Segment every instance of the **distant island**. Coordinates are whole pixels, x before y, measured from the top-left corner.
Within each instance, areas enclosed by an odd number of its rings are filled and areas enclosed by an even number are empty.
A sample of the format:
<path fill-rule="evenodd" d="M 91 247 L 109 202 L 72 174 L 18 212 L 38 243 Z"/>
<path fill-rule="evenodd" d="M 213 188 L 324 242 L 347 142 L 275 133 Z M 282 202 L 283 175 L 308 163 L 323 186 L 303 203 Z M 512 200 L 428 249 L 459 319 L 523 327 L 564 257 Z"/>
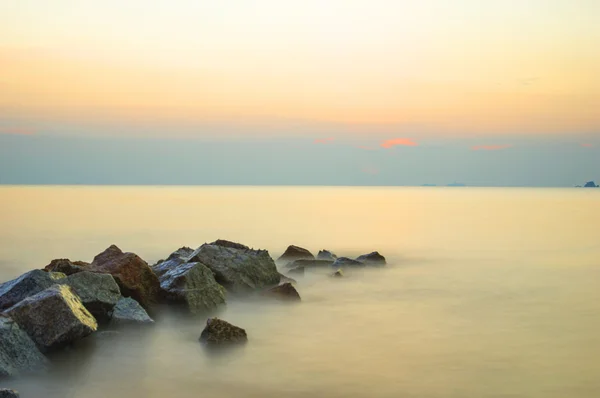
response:
<path fill-rule="evenodd" d="M 585 183 L 583 187 L 586 188 L 596 188 L 600 187 L 599 185 L 598 185 L 593 181 L 589 181 Z M 582 187 L 579 185 L 575 186 L 578 187 Z"/>
<path fill-rule="evenodd" d="M 459 183 L 455 182 L 453 183 L 447 184 L 448 187 L 464 187 L 467 185 L 463 183 Z"/>

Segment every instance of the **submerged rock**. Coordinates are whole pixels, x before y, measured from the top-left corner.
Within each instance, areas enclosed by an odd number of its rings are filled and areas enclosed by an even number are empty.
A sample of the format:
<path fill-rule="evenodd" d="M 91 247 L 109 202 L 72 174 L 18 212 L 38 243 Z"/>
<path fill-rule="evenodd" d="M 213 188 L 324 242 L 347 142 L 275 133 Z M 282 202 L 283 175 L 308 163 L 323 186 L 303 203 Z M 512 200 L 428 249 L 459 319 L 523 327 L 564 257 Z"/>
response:
<path fill-rule="evenodd" d="M 186 262 L 198 262 L 203 264 L 209 268 L 215 276 L 215 280 L 229 291 L 236 293 L 245 293 L 266 287 L 279 284 L 280 276 L 274 262 L 266 250 L 241 249 L 232 247 L 209 244 L 204 244 L 193 252 Z"/>
<path fill-rule="evenodd" d="M 290 275 L 295 275 L 304 276 L 305 272 L 305 267 L 301 266 L 297 266 L 289 270 L 288 273 Z"/>
<path fill-rule="evenodd" d="M 87 270 L 90 264 L 84 262 L 78 261 L 72 262 L 68 259 L 57 259 L 50 261 L 52 262 L 43 269 L 48 272 L 59 272 L 63 273 L 68 276 L 77 273 Z"/>
<path fill-rule="evenodd" d="M 335 262 L 330 260 L 310 260 L 303 259 L 299 260 L 296 260 L 287 264 L 285 268 L 297 268 L 301 267 L 306 268 L 318 268 L 329 267 Z"/>
<path fill-rule="evenodd" d="M 160 284 L 164 296 L 168 301 L 185 302 L 191 313 L 198 313 L 215 308 L 219 305 L 225 303 L 225 289 L 217 283 L 211 270 L 203 264 L 198 262 L 193 262 L 189 263 L 181 263 L 161 274 L 160 279 Z"/>
<path fill-rule="evenodd" d="M 98 329 L 96 320 L 84 306 L 80 300 L 72 291 L 70 287 L 63 285 L 55 285 L 23 300 L 14 306 L 6 310 L 6 314 L 10 316 L 32 339 L 42 351 L 53 349 L 70 343 L 87 336 Z"/>
<path fill-rule="evenodd" d="M 51 272 L 47 272 L 40 270 L 32 270 L 10 281 L 0 284 L 0 310 L 8 308 L 16 304 L 26 298 L 34 295 L 55 284 L 59 279 L 67 277 L 64 273 Z"/>
<path fill-rule="evenodd" d="M 345 257 L 339 257 L 332 265 L 333 268 L 354 267 L 364 267 L 365 265 L 363 262 Z"/>
<path fill-rule="evenodd" d="M 19 395 L 18 391 L 10 389 L 0 389 L 0 398 L 19 398 L 20 395 Z"/>
<path fill-rule="evenodd" d="M 247 342 L 247 335 L 245 330 L 239 327 L 233 325 L 223 320 L 216 318 L 209 318 L 206 323 L 206 326 L 202 332 L 199 340 L 204 343 L 211 345 L 216 345 L 238 343 L 243 343 Z"/>
<path fill-rule="evenodd" d="M 331 277 L 340 278 L 344 276 L 343 273 L 344 272 L 340 269 L 339 269 L 330 275 Z"/>
<path fill-rule="evenodd" d="M 12 376 L 24 372 L 42 369 L 46 366 L 47 360 L 39 350 L 34 342 L 20 326 L 15 321 L 8 317 L 0 316 L 0 376 Z"/>
<path fill-rule="evenodd" d="M 142 306 L 138 302 L 131 298 L 127 297 L 128 298 L 122 298 L 118 301 L 113 310 L 111 322 L 115 324 L 135 323 L 148 324 L 154 323 L 154 320 L 150 317 Z"/>
<path fill-rule="evenodd" d="M 334 261 L 337 259 L 337 256 L 333 253 L 327 250 L 321 250 L 319 252 L 318 251 L 317 260 L 321 260 Z"/>
<path fill-rule="evenodd" d="M 90 266 L 90 271 L 98 273 L 104 273 L 111 274 L 119 286 L 123 296 L 130 296 L 144 306 L 147 307 L 158 300 L 160 290 L 160 286 L 158 278 L 146 262 L 134 253 L 124 253 L 116 245 L 112 245 L 107 249 L 96 256 Z"/>
<path fill-rule="evenodd" d="M 263 295 L 276 298 L 280 300 L 291 301 L 300 301 L 301 299 L 300 295 L 291 283 L 287 282 L 280 285 L 271 288 L 264 292 Z"/>
<path fill-rule="evenodd" d="M 277 260 L 277 262 L 289 262 L 301 259 L 313 260 L 316 258 L 308 250 L 298 246 L 290 245 L 286 250 Z"/>
<path fill-rule="evenodd" d="M 76 293 L 87 310 L 99 321 L 108 321 L 113 308 L 121 297 L 120 289 L 111 274 L 100 274 L 87 271 L 83 271 L 69 276 L 59 281 L 62 284 L 68 285 Z"/>
<path fill-rule="evenodd" d="M 359 256 L 356 260 L 364 263 L 370 265 L 384 265 L 386 264 L 386 260 L 384 256 L 382 256 L 379 252 L 375 251 L 370 253 Z"/>

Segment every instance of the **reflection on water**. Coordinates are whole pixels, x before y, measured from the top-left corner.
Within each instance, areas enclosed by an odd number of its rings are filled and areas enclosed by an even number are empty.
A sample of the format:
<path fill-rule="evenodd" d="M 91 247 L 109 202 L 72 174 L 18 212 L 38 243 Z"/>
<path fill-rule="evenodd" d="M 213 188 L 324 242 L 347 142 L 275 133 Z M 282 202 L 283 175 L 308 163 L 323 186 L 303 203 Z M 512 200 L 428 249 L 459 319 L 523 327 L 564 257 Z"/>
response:
<path fill-rule="evenodd" d="M 24 397 L 265 397 L 362 397 L 551 398 L 600 396 L 600 334 L 600 229 L 600 195 L 574 190 L 526 190 L 306 188 L 45 188 L 0 188 L 0 274 L 4 280 L 58 257 L 88 260 L 113 242 L 153 262 L 181 245 L 194 246 L 221 237 L 268 249 L 275 258 L 291 243 L 353 256 L 376 249 L 387 255 L 390 265 L 384 269 L 358 270 L 336 280 L 317 270 L 297 279 L 302 302 L 296 305 L 260 299 L 234 300 L 213 314 L 189 318 L 177 310 L 158 309 L 155 326 L 99 333 L 52 357 L 53 365 L 49 373 L 0 381 L 0 387 L 17 387 Z M 207 350 L 197 341 L 207 317 L 217 315 L 247 330 L 249 344 L 225 350 Z"/>

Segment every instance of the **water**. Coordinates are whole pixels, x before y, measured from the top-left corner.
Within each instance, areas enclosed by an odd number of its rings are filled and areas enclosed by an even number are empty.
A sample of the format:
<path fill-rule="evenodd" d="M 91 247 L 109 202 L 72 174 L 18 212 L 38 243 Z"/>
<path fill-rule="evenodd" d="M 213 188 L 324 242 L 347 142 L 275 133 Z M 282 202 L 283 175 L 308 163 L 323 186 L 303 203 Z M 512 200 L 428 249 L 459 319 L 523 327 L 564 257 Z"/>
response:
<path fill-rule="evenodd" d="M 551 398 L 600 397 L 600 227 L 600 190 L 429 188 L 143 187 L 0 187 L 0 278 L 6 280 L 60 257 L 89 260 L 113 242 L 153 263 L 182 245 L 195 246 L 220 238 L 235 240 L 279 256 L 288 244 L 302 245 L 314 252 L 324 248 L 350 257 L 377 249 L 388 257 L 388 268 L 352 273 L 340 281 L 315 272 L 297 280 L 302 303 L 294 305 L 265 301 L 233 301 L 215 314 L 248 330 L 249 343 L 243 347 L 218 353 L 205 350 L 197 340 L 207 317 L 188 318 L 171 311 L 158 313 L 156 327 L 145 330 L 131 329 L 116 333 L 100 333 L 81 341 L 74 349 L 55 355 L 49 373 L 0 381 L 0 387 L 16 387 L 24 397 L 253 397 L 270 397 Z"/>

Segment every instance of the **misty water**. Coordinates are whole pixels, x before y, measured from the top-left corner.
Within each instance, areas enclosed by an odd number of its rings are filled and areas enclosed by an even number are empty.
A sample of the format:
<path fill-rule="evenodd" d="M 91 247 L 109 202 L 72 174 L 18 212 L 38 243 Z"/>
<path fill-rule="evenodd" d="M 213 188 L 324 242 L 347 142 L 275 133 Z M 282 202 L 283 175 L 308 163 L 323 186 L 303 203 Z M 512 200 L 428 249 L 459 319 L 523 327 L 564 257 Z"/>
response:
<path fill-rule="evenodd" d="M 17 388 L 23 397 L 134 397 L 256 397 L 565 398 L 600 397 L 600 190 L 563 189 L 239 187 L 0 187 L 0 280 L 5 281 L 58 258 L 89 261 L 113 242 L 125 251 L 135 252 L 151 264 L 183 245 L 194 247 L 221 238 L 268 250 L 275 259 L 292 243 L 315 252 L 322 248 L 351 257 L 377 249 L 388 258 L 388 267 L 347 273 L 343 279 L 330 279 L 323 270 L 296 277 L 302 300 L 298 305 L 252 299 L 231 300 L 215 313 L 192 317 L 162 307 L 156 314 L 154 327 L 95 333 L 69 349 L 52 356 L 52 367 L 45 373 L 0 380 L 0 387 Z M 245 346 L 221 351 L 206 350 L 197 340 L 209 315 L 216 315 L 247 330 L 249 341 Z"/>

